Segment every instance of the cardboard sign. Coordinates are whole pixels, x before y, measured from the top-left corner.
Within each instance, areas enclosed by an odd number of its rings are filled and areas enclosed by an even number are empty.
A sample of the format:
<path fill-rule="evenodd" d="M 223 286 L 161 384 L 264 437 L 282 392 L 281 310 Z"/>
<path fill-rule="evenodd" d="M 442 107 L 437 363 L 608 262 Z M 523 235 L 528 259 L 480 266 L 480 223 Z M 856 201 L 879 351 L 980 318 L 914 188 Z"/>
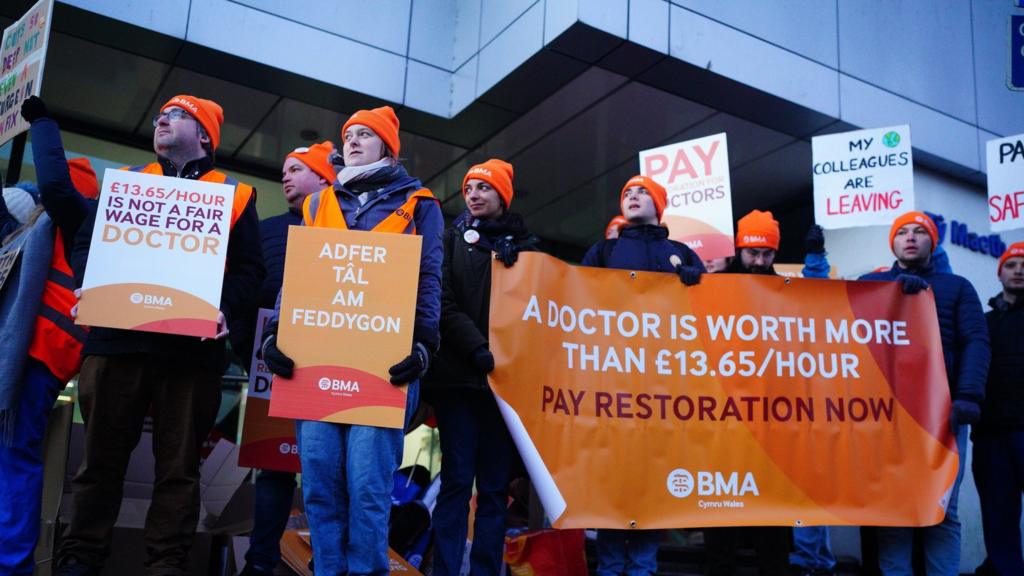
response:
<path fill-rule="evenodd" d="M 992 232 L 996 232 L 1020 228 L 1024 227 L 1024 134 L 999 139 L 989 140 L 986 145 L 989 215 Z"/>
<path fill-rule="evenodd" d="M 104 174 L 85 276 L 77 323 L 87 325 L 195 336 L 211 337 L 216 334 L 230 228 L 234 191 L 234 186 L 120 170 L 107 169 Z"/>
<path fill-rule="evenodd" d="M 959 459 L 949 425 L 950 402 L 933 294 L 903 295 L 897 283 L 784 278 L 755 275 L 705 275 L 698 286 L 684 288 L 673 274 L 575 267 L 540 253 L 523 253 L 515 267 L 493 266 L 489 343 L 497 364 L 489 379 L 504 418 L 550 519 L 556 528 L 666 528 L 773 525 L 850 525 L 929 526 L 942 520 Z"/>
<path fill-rule="evenodd" d="M 0 249 L 0 293 L 2 293 L 5 283 L 14 267 L 22 248 L 22 242 L 16 240 Z"/>
<path fill-rule="evenodd" d="M 54 0 L 39 0 L 24 16 L 5 29 L 0 47 L 0 145 L 29 129 L 29 123 L 20 116 L 21 103 L 32 95 L 39 95 L 41 90 L 45 60 L 48 45 Z"/>
<path fill-rule="evenodd" d="M 643 151 L 639 155 L 641 174 L 651 178 L 667 189 L 667 204 L 662 220 L 669 228 L 671 238 L 686 244 L 704 260 L 734 256 L 734 240 L 730 177 L 726 133 L 714 135 Z"/>
<path fill-rule="evenodd" d="M 812 137 L 814 199 L 816 223 L 827 229 L 831 229 L 877 225 L 890 225 L 898 215 L 914 209 L 913 166 L 909 125 L 904 125 Z"/>
<path fill-rule="evenodd" d="M 254 344 L 249 373 L 249 379 L 238 461 L 238 466 L 299 473 L 301 469 L 295 432 L 295 420 L 270 417 L 268 413 L 271 395 L 272 374 L 263 362 L 258 356 L 265 326 L 271 319 L 274 311 L 261 308 L 258 313 Z"/>
<path fill-rule="evenodd" d="M 279 323 L 279 347 L 296 362 L 293 379 L 274 378 L 270 407 L 270 416 L 398 428 L 404 427 L 406 391 L 389 383 L 389 368 L 410 354 L 412 343 L 422 238 L 414 235 L 352 231 L 329 228 L 293 226 L 289 228 Z"/>

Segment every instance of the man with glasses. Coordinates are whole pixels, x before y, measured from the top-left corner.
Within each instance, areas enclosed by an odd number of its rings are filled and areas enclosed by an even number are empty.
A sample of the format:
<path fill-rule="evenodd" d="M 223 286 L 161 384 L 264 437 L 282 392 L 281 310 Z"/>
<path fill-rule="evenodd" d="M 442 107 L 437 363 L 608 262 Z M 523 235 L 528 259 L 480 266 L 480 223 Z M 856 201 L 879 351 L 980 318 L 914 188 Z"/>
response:
<path fill-rule="evenodd" d="M 85 427 L 84 460 L 72 483 L 73 512 L 59 550 L 57 575 L 98 575 L 110 550 L 112 533 L 121 503 L 124 478 L 131 453 L 140 439 L 144 420 L 152 404 L 155 481 L 145 526 L 146 557 L 143 573 L 149 575 L 185 575 L 188 571 L 189 552 L 199 516 L 199 451 L 214 423 L 219 408 L 221 375 L 226 363 L 224 340 L 232 326 L 252 314 L 253 295 L 259 287 L 263 273 L 254 189 L 213 169 L 214 155 L 219 143 L 224 111 L 216 102 L 182 94 L 169 100 L 153 119 L 155 162 L 127 170 L 233 185 L 235 190 L 217 333 L 215 339 L 93 327 L 85 344 L 79 386 L 79 400 Z M 95 210 L 82 223 L 70 258 L 77 286 L 81 286 L 95 223 Z"/>

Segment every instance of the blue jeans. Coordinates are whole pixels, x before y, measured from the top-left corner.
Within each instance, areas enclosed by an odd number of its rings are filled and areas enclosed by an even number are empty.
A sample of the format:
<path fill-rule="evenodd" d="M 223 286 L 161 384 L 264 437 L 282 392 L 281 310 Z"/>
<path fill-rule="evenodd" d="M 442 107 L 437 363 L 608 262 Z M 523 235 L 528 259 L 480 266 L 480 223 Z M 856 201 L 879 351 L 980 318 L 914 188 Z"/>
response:
<path fill-rule="evenodd" d="M 401 462 L 405 430 L 301 420 L 297 422 L 297 437 L 303 474 L 302 488 L 306 515 L 310 526 L 316 576 L 389 575 L 388 538 L 393 476 Z M 408 386 L 406 424 L 414 412 L 418 401 L 418 380 Z"/>
<path fill-rule="evenodd" d="M 1024 574 L 1024 555 L 1022 551 L 1020 525 L 1022 508 L 1021 495 L 1024 490 L 1024 431 L 999 431 L 975 435 L 972 466 L 980 500 L 985 543 L 989 562 L 1000 574 Z"/>
<path fill-rule="evenodd" d="M 475 576 L 496 576 L 501 573 L 509 477 L 511 471 L 513 443 L 490 390 L 459 389 L 436 393 L 430 398 L 435 410 L 441 445 L 441 488 L 431 522 L 435 540 L 433 562 L 433 576 L 459 576 L 467 536 L 469 505 L 475 480 L 477 491 L 477 507 L 474 525 L 474 538 L 470 555 L 471 573 Z"/>
<path fill-rule="evenodd" d="M 663 536 L 663 530 L 632 530 L 598 529 L 596 547 L 597 553 L 597 576 L 649 576 L 657 573 L 657 551 Z"/>
<path fill-rule="evenodd" d="M 957 448 L 960 454 L 959 467 L 944 520 L 935 526 L 920 528 L 894 528 L 882 527 L 878 529 L 879 566 L 884 576 L 912 576 L 913 535 L 915 530 L 919 530 L 923 534 L 926 571 L 929 576 L 957 576 L 959 572 L 961 552 L 960 525 L 957 513 L 959 491 L 964 471 L 968 430 L 968 426 L 961 426 L 956 433 Z"/>
<path fill-rule="evenodd" d="M 805 570 L 832 571 L 837 563 L 831 548 L 829 530 L 828 526 L 812 526 L 810 527 L 799 527 L 793 529 L 794 552 L 790 554 L 790 563 Z"/>
<path fill-rule="evenodd" d="M 246 563 L 258 572 L 271 574 L 281 558 L 280 541 L 286 527 L 291 510 L 296 483 L 295 473 L 270 470 L 259 470 L 255 482 L 254 517 L 249 549 L 246 555 Z"/>
<path fill-rule="evenodd" d="M 26 364 L 24 382 L 19 397 L 11 447 L 0 444 L 0 493 L 4 500 L 0 510 L 0 574 L 31 575 L 34 568 L 34 550 L 39 536 L 43 477 L 43 442 L 47 427 L 49 415 L 56 399 L 65 384 L 52 375 L 46 366 L 32 358 Z"/>

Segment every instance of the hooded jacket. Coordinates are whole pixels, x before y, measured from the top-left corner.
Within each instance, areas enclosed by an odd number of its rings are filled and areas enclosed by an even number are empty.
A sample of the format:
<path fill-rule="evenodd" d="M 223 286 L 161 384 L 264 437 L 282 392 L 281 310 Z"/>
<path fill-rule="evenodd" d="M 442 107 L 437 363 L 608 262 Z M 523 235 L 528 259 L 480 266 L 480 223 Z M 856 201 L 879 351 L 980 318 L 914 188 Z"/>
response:
<path fill-rule="evenodd" d="M 500 238 L 511 236 L 511 240 L 518 245 L 530 244 L 531 239 L 521 215 L 507 211 L 497 219 L 483 222 L 472 217 L 467 210 L 461 214 L 445 232 L 443 240 L 444 254 L 440 326 L 442 343 L 438 355 L 424 380 L 425 389 L 474 388 L 483 389 L 487 387 L 487 377 L 473 364 L 473 354 L 479 348 L 488 344 L 492 249 Z M 464 235 L 470 229 L 479 232 L 479 240 L 474 243 L 467 242 Z"/>
<path fill-rule="evenodd" d="M 668 239 L 668 228 L 656 225 L 633 225 L 622 228 L 617 239 L 600 241 L 589 249 L 580 263 L 584 266 L 675 273 L 675 268 L 670 260 L 672 256 L 679 256 L 682 266 L 697 267 L 703 272 L 706 270 L 698 255 L 684 244 Z"/>
<path fill-rule="evenodd" d="M 963 399 L 981 403 L 985 395 L 985 386 L 991 354 L 988 330 L 979 298 L 975 290 L 968 280 L 958 275 L 937 272 L 931 263 L 921 268 L 902 269 L 896 261 L 890 270 L 862 275 L 859 280 L 894 281 L 901 273 L 917 276 L 929 283 L 934 296 L 948 382 L 953 400 Z"/>
<path fill-rule="evenodd" d="M 991 432 L 1024 431 L 1024 363 L 1024 298 L 1018 297 L 1014 304 L 1010 304 L 999 294 L 988 301 L 992 309 L 986 315 L 991 347 L 991 358 L 980 422 L 974 428 L 974 432 L 981 434 Z"/>

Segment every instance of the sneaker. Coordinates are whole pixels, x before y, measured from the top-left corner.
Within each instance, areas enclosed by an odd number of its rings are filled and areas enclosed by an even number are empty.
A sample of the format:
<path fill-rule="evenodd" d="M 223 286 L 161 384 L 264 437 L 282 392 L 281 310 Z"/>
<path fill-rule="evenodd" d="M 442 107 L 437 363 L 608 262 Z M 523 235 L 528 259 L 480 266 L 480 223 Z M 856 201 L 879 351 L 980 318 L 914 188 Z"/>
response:
<path fill-rule="evenodd" d="M 99 576 L 99 570 L 95 567 L 82 563 L 76 557 L 68 557 L 57 569 L 53 576 Z"/>

